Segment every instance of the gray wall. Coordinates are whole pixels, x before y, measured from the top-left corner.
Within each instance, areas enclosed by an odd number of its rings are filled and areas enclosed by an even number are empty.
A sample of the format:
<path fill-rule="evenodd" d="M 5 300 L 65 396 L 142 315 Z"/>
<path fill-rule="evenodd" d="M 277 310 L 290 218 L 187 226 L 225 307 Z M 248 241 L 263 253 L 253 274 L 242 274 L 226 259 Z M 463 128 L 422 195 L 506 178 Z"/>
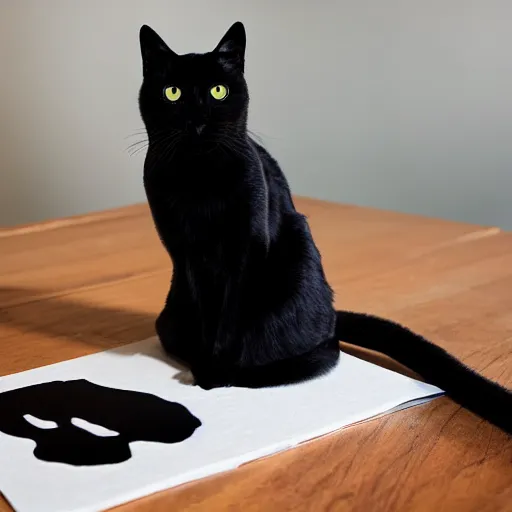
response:
<path fill-rule="evenodd" d="M 339 1 L 143 0 L 0 0 L 0 224 L 9 225 L 97 210 L 145 200 L 141 181 L 142 153 L 131 158 L 125 148 L 138 137 L 125 138 L 142 128 L 136 102 L 141 76 L 137 29 L 145 22 L 154 27 L 177 52 L 210 50 L 234 20 L 244 20 L 248 33 L 247 74 L 252 96 L 250 125 L 280 161 L 296 193 L 336 200 L 512 228 L 512 2 L 508 0 L 349 0 Z"/>

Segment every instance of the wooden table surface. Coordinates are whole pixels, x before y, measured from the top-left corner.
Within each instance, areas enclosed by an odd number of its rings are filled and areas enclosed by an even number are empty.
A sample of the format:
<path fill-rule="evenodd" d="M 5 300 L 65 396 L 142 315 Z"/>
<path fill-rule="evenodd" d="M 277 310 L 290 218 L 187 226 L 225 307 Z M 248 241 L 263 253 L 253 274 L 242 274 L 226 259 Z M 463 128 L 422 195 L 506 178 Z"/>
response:
<path fill-rule="evenodd" d="M 280 454 L 245 465 L 237 470 L 164 492 L 117 508 L 121 511 L 223 511 L 350 510 L 363 512 L 416 510 L 425 511 L 512 511 L 512 438 L 443 397 L 433 402 L 354 426 Z M 504 385 L 512 388 L 512 234 L 477 226 L 298 198 L 297 207 L 309 217 L 312 230 L 325 262 L 327 276 L 337 294 L 338 307 L 376 313 L 404 323 L 452 352 L 467 364 Z M 0 376 L 104 350 L 154 335 L 154 320 L 163 303 L 170 275 L 170 262 L 157 237 L 145 204 L 71 219 L 0 231 Z M 361 356 L 394 367 L 391 361 L 366 353 Z M 11 510 L 0 498 L 0 512 Z"/>

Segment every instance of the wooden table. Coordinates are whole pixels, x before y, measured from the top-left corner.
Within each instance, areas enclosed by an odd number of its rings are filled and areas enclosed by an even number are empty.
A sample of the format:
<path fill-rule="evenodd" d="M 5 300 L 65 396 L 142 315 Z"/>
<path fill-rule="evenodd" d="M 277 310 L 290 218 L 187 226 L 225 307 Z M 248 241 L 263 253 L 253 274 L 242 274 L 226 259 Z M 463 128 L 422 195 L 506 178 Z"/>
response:
<path fill-rule="evenodd" d="M 119 507 L 119 511 L 222 511 L 350 510 L 363 512 L 416 510 L 433 511 L 485 511 L 512 510 L 512 439 L 444 397 L 431 403 L 354 426 L 286 452 L 244 466 L 232 472 L 174 489 Z M 512 234 L 489 228 L 297 198 L 297 207 L 307 215 L 325 262 L 327 275 L 337 294 L 338 306 L 380 314 L 405 323 L 451 351 L 473 368 L 511 388 L 512 379 Z M 162 305 L 168 286 L 171 265 L 157 237 L 145 204 L 113 211 L 0 231 L 0 376 L 112 348 L 154 335 L 154 319 Z M 376 358 L 383 365 L 393 365 L 383 357 Z M 6 503 L 0 501 L 0 511 L 10 510 Z M 375 356 L 366 352 L 362 356 L 375 361 Z"/>

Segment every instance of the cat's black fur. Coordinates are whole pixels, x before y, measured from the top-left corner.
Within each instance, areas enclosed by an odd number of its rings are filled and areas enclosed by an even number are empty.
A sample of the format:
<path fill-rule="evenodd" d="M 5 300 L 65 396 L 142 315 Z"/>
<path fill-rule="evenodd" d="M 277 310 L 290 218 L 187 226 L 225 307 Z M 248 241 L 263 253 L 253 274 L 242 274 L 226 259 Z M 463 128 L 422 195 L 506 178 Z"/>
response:
<path fill-rule="evenodd" d="M 313 240 L 305 217 L 296 211 L 287 181 L 276 161 L 247 134 L 247 120 L 249 96 L 244 76 L 245 31 L 242 23 L 235 23 L 211 53 L 177 55 L 146 25 L 140 31 L 144 78 L 139 97 L 140 111 L 147 130 L 149 145 L 144 168 L 144 184 L 157 231 L 173 262 L 172 282 L 165 306 L 156 323 L 157 334 L 166 350 L 189 365 L 198 385 L 206 389 L 223 386 L 265 387 L 306 380 L 328 372 L 335 366 L 339 357 L 339 340 L 385 353 L 445 390 L 454 400 L 509 432 L 512 428 L 512 396 L 510 392 L 473 372 L 441 349 L 405 328 L 384 319 L 350 312 L 336 312 L 333 306 L 333 293 L 325 277 L 319 252 Z M 226 85 L 230 94 L 222 101 L 215 100 L 208 91 L 217 84 Z M 174 104 L 164 97 L 164 87 L 177 86 L 183 93 Z"/>

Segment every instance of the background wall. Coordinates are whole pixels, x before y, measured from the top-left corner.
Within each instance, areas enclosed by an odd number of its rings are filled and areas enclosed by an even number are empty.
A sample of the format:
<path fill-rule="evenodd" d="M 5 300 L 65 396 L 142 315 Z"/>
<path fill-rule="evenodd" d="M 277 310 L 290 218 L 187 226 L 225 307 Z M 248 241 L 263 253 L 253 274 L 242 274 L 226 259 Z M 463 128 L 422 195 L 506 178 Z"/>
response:
<path fill-rule="evenodd" d="M 508 0 L 357 0 L 319 1 L 161 0 L 0 0 L 0 225 L 9 225 L 103 209 L 145 200 L 141 178 L 144 152 L 130 158 L 126 148 L 141 137 L 128 137 L 143 128 L 137 110 L 137 96 L 141 78 L 138 31 L 141 24 L 148 23 L 179 53 L 211 50 L 233 21 L 242 19 L 248 32 L 247 75 L 252 97 L 250 125 L 283 165 L 295 193 L 336 200 L 512 228 L 512 2 Z"/>

